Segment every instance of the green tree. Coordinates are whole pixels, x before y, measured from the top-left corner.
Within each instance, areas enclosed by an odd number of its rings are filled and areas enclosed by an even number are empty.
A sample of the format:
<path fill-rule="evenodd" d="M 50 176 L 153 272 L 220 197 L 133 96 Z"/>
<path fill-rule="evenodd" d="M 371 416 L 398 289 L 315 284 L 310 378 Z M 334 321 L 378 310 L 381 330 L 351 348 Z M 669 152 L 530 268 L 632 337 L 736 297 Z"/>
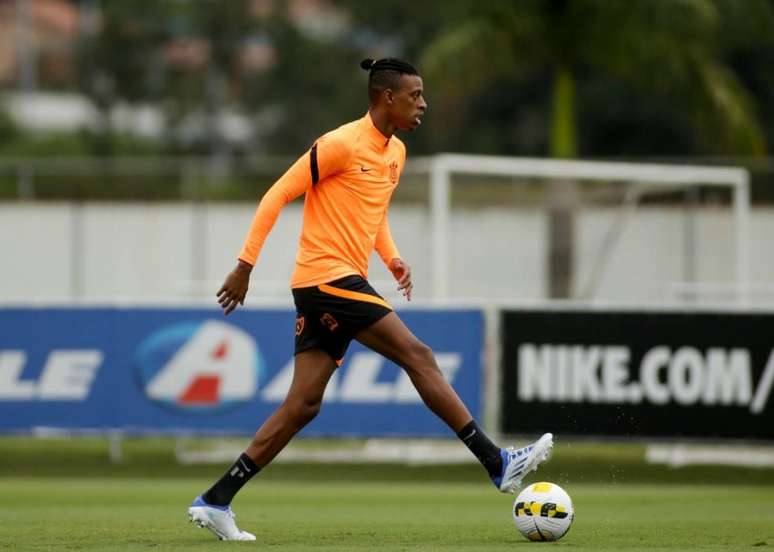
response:
<path fill-rule="evenodd" d="M 642 1 L 606 0 L 523 0 L 484 2 L 456 24 L 441 30 L 425 47 L 422 63 L 427 80 L 445 90 L 440 102 L 436 101 L 437 120 L 451 121 L 458 102 L 502 78 L 551 72 L 551 101 L 547 153 L 556 158 L 576 157 L 580 154 L 577 121 L 577 80 L 579 72 L 589 70 L 625 82 L 648 94 L 655 95 L 681 108 L 692 123 L 707 151 L 761 156 L 766 150 L 764 136 L 756 120 L 751 96 L 723 59 L 724 49 L 740 41 L 771 39 L 772 4 L 766 0 L 664 0 Z M 570 297 L 572 293 L 574 184 L 558 183 L 551 188 L 549 269 L 551 297 Z"/>
<path fill-rule="evenodd" d="M 126 2 L 99 2 L 95 0 L 84 0 L 81 4 L 85 23 L 77 46 L 79 87 L 92 101 L 99 115 L 99 125 L 95 132 L 89 132 L 94 153 L 105 155 L 114 154 L 116 139 L 110 116 L 112 108 L 120 101 L 131 103 L 151 99 L 153 95 L 152 83 L 161 70 L 159 53 L 165 34 L 165 23 L 170 13 L 169 6 L 155 2 L 149 2 L 140 10 Z"/>
<path fill-rule="evenodd" d="M 132 2 L 98 2 L 94 0 L 83 0 L 85 20 L 92 22 L 82 35 L 79 45 L 80 88 L 89 96 L 101 115 L 101 125 L 97 135 L 98 153 L 110 153 L 113 141 L 109 112 L 119 102 L 135 103 L 152 102 L 163 106 L 167 120 L 168 142 L 174 147 L 176 126 L 195 111 L 203 113 L 207 137 L 202 149 L 214 152 L 223 151 L 224 145 L 217 132 L 216 117 L 222 106 L 239 103 L 239 57 L 244 40 L 255 26 L 247 0 L 231 0 L 225 3 L 214 0 L 199 0 L 195 2 L 169 0 L 144 2 L 141 10 Z M 177 41 L 202 46 L 206 60 L 198 66 L 170 63 L 164 52 Z"/>
<path fill-rule="evenodd" d="M 295 155 L 308 148 L 319 135 L 340 125 L 345 121 L 361 117 L 367 105 L 366 78 L 358 64 L 361 58 L 356 49 L 347 44 L 344 37 L 336 36 L 332 37 L 316 36 L 303 32 L 290 19 L 285 7 L 274 11 L 266 25 L 266 35 L 274 48 L 276 58 L 272 67 L 263 74 L 254 75 L 244 80 L 245 102 L 255 114 L 268 120 L 270 124 L 259 125 L 257 129 L 264 136 L 267 152 Z"/>

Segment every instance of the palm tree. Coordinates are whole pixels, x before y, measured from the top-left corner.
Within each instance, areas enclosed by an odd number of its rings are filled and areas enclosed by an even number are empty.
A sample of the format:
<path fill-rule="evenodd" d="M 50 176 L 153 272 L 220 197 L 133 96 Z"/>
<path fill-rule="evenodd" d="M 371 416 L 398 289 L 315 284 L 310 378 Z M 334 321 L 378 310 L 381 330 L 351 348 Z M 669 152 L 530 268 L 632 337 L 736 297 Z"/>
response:
<path fill-rule="evenodd" d="M 772 3 L 764 0 L 546 0 L 523 0 L 485 2 L 460 24 L 442 30 L 425 48 L 422 63 L 425 75 L 437 86 L 454 91 L 441 101 L 453 103 L 504 76 L 531 75 L 550 70 L 553 76 L 548 153 L 555 158 L 577 157 L 579 152 L 576 124 L 576 76 L 581 68 L 587 68 L 631 85 L 680 106 L 708 143 L 728 154 L 763 155 L 765 150 L 764 138 L 753 113 L 752 100 L 740 81 L 722 61 L 722 49 L 735 40 L 768 40 L 772 33 Z M 551 188 L 548 272 L 550 276 L 550 297 L 572 297 L 573 207 L 577 201 L 573 183 L 556 183 Z"/>

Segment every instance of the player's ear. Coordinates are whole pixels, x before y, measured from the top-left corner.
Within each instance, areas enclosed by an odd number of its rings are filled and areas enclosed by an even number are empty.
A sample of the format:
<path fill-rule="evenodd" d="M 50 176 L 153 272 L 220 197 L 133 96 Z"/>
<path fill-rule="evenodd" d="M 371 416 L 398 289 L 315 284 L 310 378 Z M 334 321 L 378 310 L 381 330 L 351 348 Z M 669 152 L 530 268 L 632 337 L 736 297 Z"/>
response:
<path fill-rule="evenodd" d="M 394 102 L 394 94 L 392 90 L 393 89 L 388 88 L 386 89 L 385 90 L 385 98 L 388 104 L 393 104 Z"/>

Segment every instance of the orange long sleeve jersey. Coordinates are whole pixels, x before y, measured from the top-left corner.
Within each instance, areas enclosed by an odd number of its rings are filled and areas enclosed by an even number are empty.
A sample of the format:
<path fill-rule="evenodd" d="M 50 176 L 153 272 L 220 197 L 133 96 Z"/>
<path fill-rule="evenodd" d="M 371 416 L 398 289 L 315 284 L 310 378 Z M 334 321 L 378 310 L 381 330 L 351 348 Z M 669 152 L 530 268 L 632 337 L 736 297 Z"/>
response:
<path fill-rule="evenodd" d="M 374 125 L 369 113 L 362 118 L 344 125 L 322 136 L 266 193 L 259 204 L 239 257 L 243 261 L 255 266 L 259 253 L 283 206 L 306 192 L 302 227 L 295 267 L 291 281 L 291 288 L 314 286 L 349 275 L 358 274 L 367 279 L 369 254 L 375 249 L 386 264 L 400 255 L 390 233 L 387 216 L 388 205 L 405 163 L 407 149 L 397 137 L 386 138 Z"/>

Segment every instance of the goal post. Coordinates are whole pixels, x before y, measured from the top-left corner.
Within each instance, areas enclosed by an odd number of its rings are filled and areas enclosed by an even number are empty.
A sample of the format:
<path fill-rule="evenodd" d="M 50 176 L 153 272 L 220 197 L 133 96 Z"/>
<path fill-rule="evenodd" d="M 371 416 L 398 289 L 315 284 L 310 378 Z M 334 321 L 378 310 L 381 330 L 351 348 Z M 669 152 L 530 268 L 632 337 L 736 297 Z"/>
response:
<path fill-rule="evenodd" d="M 555 179 L 571 181 L 597 181 L 645 184 L 666 189 L 675 187 L 710 186 L 727 188 L 731 191 L 735 254 L 733 276 L 733 287 L 737 299 L 743 299 L 745 287 L 750 281 L 749 264 L 749 237 L 750 211 L 749 174 L 745 168 L 622 162 L 607 162 L 545 159 L 462 154 L 440 154 L 432 157 L 418 158 L 410 170 L 429 174 L 433 285 L 433 300 L 446 301 L 450 299 L 450 245 L 451 181 L 452 175 L 458 174 Z"/>

